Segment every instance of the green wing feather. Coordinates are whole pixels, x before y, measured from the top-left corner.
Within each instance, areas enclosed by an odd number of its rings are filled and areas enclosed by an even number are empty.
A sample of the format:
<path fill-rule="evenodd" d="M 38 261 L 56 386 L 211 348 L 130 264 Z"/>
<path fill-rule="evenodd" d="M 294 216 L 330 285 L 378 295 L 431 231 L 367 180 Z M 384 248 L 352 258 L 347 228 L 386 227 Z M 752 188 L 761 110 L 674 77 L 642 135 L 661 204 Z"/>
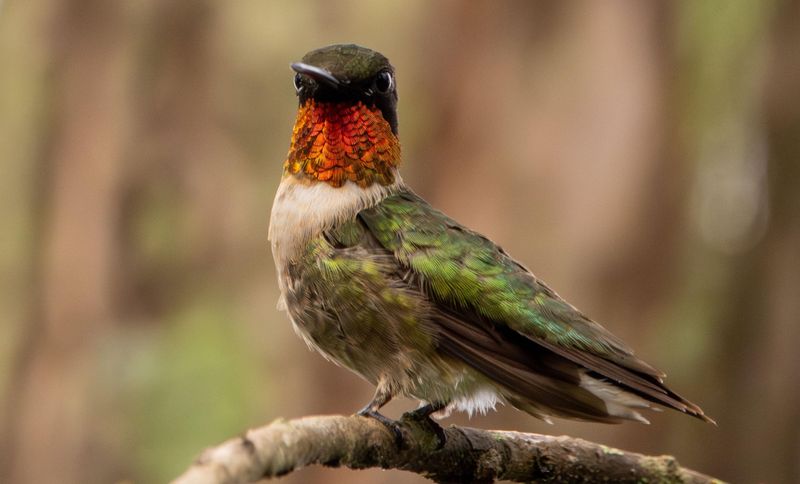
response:
<path fill-rule="evenodd" d="M 516 390 L 544 372 L 548 374 L 549 391 L 555 399 L 575 400 L 556 404 L 569 416 L 603 421 L 602 403 L 578 387 L 578 370 L 584 370 L 643 398 L 706 419 L 698 407 L 666 388 L 662 382 L 663 374 L 636 357 L 624 343 L 562 299 L 552 290 L 490 240 L 458 224 L 410 191 L 403 191 L 387 198 L 375 207 L 362 211 L 359 217 L 383 247 L 393 253 L 400 265 L 411 271 L 440 312 L 437 318 L 450 352 L 490 376 L 504 380 Z M 523 396 L 533 401 L 541 397 L 542 385 L 537 385 Z M 568 411 L 577 402 L 578 411 Z"/>

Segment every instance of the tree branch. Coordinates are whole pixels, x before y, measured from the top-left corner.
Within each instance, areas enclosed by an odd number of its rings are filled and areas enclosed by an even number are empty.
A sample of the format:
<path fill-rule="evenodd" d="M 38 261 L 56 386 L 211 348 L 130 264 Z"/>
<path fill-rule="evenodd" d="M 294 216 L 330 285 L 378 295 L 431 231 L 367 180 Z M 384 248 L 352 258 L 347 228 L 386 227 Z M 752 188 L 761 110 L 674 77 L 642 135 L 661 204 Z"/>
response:
<path fill-rule="evenodd" d="M 623 451 L 575 438 L 502 431 L 489 431 L 451 426 L 445 429 L 447 440 L 441 449 L 436 435 L 425 421 L 402 419 L 397 422 L 404 437 L 400 443 L 388 428 L 373 419 L 361 417 L 317 416 L 287 421 L 279 420 L 206 450 L 186 472 L 175 480 L 172 484 L 221 484 L 254 482 L 260 479 L 284 475 L 310 464 L 359 469 L 374 467 L 411 471 L 438 482 L 492 482 L 496 479 L 524 482 L 592 482 L 602 480 L 613 482 L 655 482 L 698 483 L 719 482 L 707 476 L 681 467 L 672 456 L 649 456 Z"/>

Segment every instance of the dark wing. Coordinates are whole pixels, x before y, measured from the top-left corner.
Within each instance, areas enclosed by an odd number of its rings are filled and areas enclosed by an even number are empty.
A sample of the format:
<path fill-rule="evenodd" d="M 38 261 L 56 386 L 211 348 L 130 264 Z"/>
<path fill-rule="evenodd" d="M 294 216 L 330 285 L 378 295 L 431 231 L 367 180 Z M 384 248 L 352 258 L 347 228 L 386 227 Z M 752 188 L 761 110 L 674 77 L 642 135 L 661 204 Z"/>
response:
<path fill-rule="evenodd" d="M 442 351 L 463 361 L 509 389 L 513 404 L 534 414 L 549 414 L 582 419 L 608 421 L 641 417 L 627 408 L 646 406 L 646 402 L 654 402 L 709 421 L 700 408 L 668 389 L 662 382 L 663 374 L 636 357 L 624 343 L 570 305 L 487 238 L 465 228 L 432 207 L 415 194 L 405 191 L 388 198 L 373 208 L 360 212 L 359 217 L 382 246 L 393 253 L 401 265 L 411 271 L 438 311 L 433 317 L 440 329 L 439 344 Z"/>

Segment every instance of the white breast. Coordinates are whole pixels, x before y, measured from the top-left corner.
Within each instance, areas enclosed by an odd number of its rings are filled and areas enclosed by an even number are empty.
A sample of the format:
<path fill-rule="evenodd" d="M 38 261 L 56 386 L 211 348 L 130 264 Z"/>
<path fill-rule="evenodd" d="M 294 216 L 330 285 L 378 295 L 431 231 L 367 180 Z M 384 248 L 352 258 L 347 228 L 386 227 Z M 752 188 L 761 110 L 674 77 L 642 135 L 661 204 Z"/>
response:
<path fill-rule="evenodd" d="M 341 222 L 352 218 L 363 209 L 373 206 L 402 187 L 403 181 L 395 170 L 395 183 L 385 187 L 377 183 L 365 189 L 348 180 L 342 187 L 337 188 L 322 182 L 309 183 L 292 176 L 284 177 L 277 191 L 272 209 L 268 236 L 271 244 L 277 271 L 280 277 L 287 262 L 295 258 L 310 239 Z"/>

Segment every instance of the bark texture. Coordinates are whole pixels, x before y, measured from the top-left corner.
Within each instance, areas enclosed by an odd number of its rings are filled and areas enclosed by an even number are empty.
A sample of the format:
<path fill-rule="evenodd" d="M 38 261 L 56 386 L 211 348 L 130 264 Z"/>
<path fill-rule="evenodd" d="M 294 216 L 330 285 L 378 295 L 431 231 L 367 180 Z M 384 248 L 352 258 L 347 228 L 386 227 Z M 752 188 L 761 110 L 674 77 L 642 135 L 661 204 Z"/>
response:
<path fill-rule="evenodd" d="M 314 416 L 289 421 L 278 420 L 266 426 L 247 431 L 245 435 L 206 450 L 186 472 L 175 480 L 172 484 L 209 484 L 254 482 L 261 479 L 281 476 L 311 464 L 358 469 L 374 467 L 412 471 L 440 483 L 493 482 L 497 479 L 519 482 L 635 482 L 704 483 L 720 481 L 680 466 L 673 456 L 649 456 L 623 451 L 575 438 L 503 431 L 489 431 L 451 426 L 444 429 L 447 438 L 445 445 L 440 447 L 438 438 L 426 422 L 407 419 L 398 420 L 398 426 L 403 436 L 402 443 L 382 424 L 368 417 Z"/>

